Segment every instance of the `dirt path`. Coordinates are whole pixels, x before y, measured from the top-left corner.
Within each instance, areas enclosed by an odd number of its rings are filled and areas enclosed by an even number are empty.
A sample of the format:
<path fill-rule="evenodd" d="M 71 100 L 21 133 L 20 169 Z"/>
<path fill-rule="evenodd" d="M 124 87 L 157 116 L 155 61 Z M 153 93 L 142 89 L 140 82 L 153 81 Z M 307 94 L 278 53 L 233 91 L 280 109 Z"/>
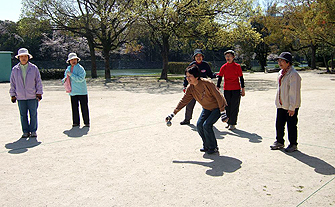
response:
<path fill-rule="evenodd" d="M 0 84 L 1 101 L 0 170 L 0 206 L 189 206 L 335 206 L 335 200 L 335 130 L 335 75 L 318 74 L 314 71 L 300 72 L 302 79 L 302 105 L 299 111 L 299 151 L 289 154 L 282 151 L 271 151 L 269 147 L 275 139 L 275 112 L 274 99 L 276 91 L 276 74 L 252 73 L 245 73 L 246 87 L 246 96 L 242 98 L 238 121 L 237 130 L 229 132 L 220 121 L 215 124 L 215 131 L 221 154 L 207 155 L 200 152 L 201 140 L 196 131 L 195 124 L 201 110 L 200 104 L 196 105 L 190 126 L 182 126 L 178 123 L 184 119 L 184 109 L 175 117 L 171 128 L 165 125 L 164 119 L 175 107 L 182 96 L 182 79 L 168 82 L 143 77 L 113 79 L 107 82 L 101 79 L 88 81 L 91 128 L 71 128 L 70 100 L 59 81 L 44 81 L 44 95 L 38 110 L 39 124 L 38 139 L 24 142 L 16 142 L 21 135 L 21 131 L 17 104 L 11 104 L 8 93 L 9 83 Z"/>

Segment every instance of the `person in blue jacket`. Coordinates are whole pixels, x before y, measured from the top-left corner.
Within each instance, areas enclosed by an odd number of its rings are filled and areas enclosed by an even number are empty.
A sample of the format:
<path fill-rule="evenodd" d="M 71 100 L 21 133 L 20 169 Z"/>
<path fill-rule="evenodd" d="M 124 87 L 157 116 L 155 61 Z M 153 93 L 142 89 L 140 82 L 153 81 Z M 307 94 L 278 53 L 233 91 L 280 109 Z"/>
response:
<path fill-rule="evenodd" d="M 205 78 L 216 78 L 216 76 L 212 71 L 209 65 L 206 61 L 203 61 L 204 57 L 204 54 L 201 49 L 195 49 L 194 52 L 193 57 L 193 61 L 188 66 L 197 65 L 200 71 L 200 77 Z M 186 125 L 190 124 L 190 120 L 192 119 L 193 110 L 195 106 L 196 102 L 195 98 L 194 100 L 193 98 L 186 107 L 185 114 L 185 119 L 181 122 L 179 123 L 182 125 Z M 186 87 L 189 85 L 187 84 L 189 84 L 186 78 L 186 76 L 183 84 L 184 88 L 183 90 L 185 94 Z"/>
<path fill-rule="evenodd" d="M 63 80 L 61 81 L 65 82 L 66 78 L 70 78 L 71 86 L 71 91 L 69 94 L 71 98 L 72 115 L 73 123 L 72 127 L 76 127 L 80 126 L 79 107 L 79 102 L 81 108 L 82 116 L 84 123 L 84 127 L 90 127 L 89 111 L 88 104 L 88 97 L 87 86 L 85 76 L 86 78 L 86 73 L 84 68 L 78 63 L 80 59 L 81 58 L 77 57 L 76 53 L 70 53 L 66 62 L 70 64 L 65 71 L 64 76 L 65 76 Z"/>

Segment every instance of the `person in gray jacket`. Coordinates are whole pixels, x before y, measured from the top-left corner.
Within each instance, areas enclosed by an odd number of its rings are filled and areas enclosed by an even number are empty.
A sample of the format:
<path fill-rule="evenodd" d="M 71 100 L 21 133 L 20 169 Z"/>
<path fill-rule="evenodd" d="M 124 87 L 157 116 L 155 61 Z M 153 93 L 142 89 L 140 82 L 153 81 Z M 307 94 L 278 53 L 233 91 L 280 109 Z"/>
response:
<path fill-rule="evenodd" d="M 297 150 L 297 129 L 298 117 L 297 119 L 298 112 L 301 102 L 301 78 L 297 71 L 293 68 L 292 63 L 292 57 L 291 53 L 287 52 L 282 52 L 277 59 L 280 69 L 278 77 L 278 87 L 275 102 L 277 110 L 276 125 L 276 141 L 269 147 L 273 150 L 281 149 L 285 147 L 284 142 L 284 130 L 287 122 L 288 138 L 290 143 L 285 150 L 287 152 L 292 152 Z"/>

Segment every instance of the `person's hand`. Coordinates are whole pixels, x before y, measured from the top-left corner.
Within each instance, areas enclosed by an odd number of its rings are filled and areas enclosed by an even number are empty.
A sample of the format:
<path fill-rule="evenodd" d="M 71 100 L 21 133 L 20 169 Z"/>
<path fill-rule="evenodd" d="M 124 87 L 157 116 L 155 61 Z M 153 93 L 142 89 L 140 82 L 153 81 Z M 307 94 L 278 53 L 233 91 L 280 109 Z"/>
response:
<path fill-rule="evenodd" d="M 229 119 L 224 110 L 222 113 L 221 111 L 221 121 L 224 122 L 228 122 Z"/>
<path fill-rule="evenodd" d="M 71 76 L 73 74 L 71 72 L 67 72 L 67 76 Z"/>
<path fill-rule="evenodd" d="M 289 117 L 290 115 L 291 117 L 294 116 L 295 112 L 294 110 L 292 111 L 293 110 L 288 110 Z"/>
<path fill-rule="evenodd" d="M 39 102 L 42 98 L 42 95 L 40 94 L 36 94 L 36 98 Z"/>
<path fill-rule="evenodd" d="M 183 90 L 184 94 L 186 91 L 186 87 L 184 87 Z"/>
<path fill-rule="evenodd" d="M 220 92 L 220 87 L 216 87 L 218 91 L 219 90 Z"/>
<path fill-rule="evenodd" d="M 242 97 L 245 96 L 245 89 L 243 88 L 242 87 L 241 94 Z"/>
<path fill-rule="evenodd" d="M 15 103 L 17 99 L 15 98 L 17 97 L 13 96 L 11 98 L 11 102 L 14 103 Z"/>
<path fill-rule="evenodd" d="M 165 120 L 167 121 L 165 122 L 171 121 L 175 114 L 173 113 L 169 115 L 168 115 Z"/>

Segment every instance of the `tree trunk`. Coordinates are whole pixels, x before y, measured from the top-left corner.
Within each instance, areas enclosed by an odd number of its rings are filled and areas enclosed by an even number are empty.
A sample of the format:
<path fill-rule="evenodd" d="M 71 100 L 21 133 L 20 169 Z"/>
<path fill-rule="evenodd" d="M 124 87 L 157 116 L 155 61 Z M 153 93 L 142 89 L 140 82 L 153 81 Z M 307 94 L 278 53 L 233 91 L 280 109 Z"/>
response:
<path fill-rule="evenodd" d="M 105 73 L 105 79 L 109 79 L 111 78 L 110 71 L 110 56 L 109 51 L 108 51 L 104 49 L 103 52 L 104 59 Z"/>
<path fill-rule="evenodd" d="M 331 56 L 331 72 L 335 71 L 334 70 L 334 56 L 335 50 L 334 50 Z"/>
<path fill-rule="evenodd" d="M 96 60 L 95 51 L 93 39 L 87 38 L 90 52 L 91 58 L 91 77 L 93 78 L 97 78 L 97 71 Z"/>
<path fill-rule="evenodd" d="M 325 54 L 323 55 L 324 65 L 325 63 L 327 73 L 330 73 L 329 66 L 325 56 Z"/>
<path fill-rule="evenodd" d="M 161 53 L 163 62 L 163 66 L 160 78 L 161 79 L 167 80 L 168 64 L 169 60 L 168 62 L 169 48 L 169 44 L 168 40 L 170 38 L 166 35 L 163 35 L 163 42 L 162 49 Z"/>
<path fill-rule="evenodd" d="M 316 52 L 317 46 L 312 43 L 311 46 L 311 51 L 312 49 L 311 54 L 311 69 L 316 69 Z"/>

